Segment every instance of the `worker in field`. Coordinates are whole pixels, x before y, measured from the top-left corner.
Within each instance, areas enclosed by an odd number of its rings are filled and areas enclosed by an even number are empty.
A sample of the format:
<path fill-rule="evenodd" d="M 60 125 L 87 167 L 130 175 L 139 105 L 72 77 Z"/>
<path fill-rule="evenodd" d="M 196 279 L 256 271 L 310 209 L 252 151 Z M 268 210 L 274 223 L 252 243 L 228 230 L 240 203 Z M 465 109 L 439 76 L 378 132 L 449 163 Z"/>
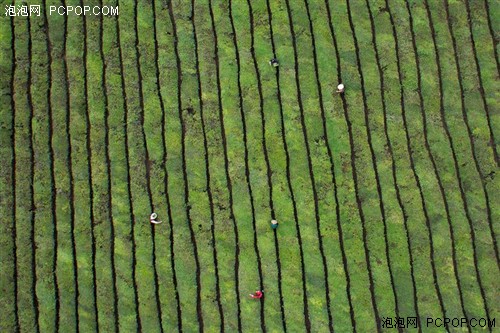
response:
<path fill-rule="evenodd" d="M 150 223 L 155 224 L 161 224 L 162 222 L 163 221 L 159 221 L 155 220 L 157 219 L 157 214 L 153 212 L 150 216 Z"/>
<path fill-rule="evenodd" d="M 274 219 L 272 219 L 271 222 L 271 227 L 273 230 L 277 229 L 279 225 L 278 226 L 278 221 Z"/>
<path fill-rule="evenodd" d="M 269 64 L 274 67 L 278 67 L 279 65 L 279 63 L 277 59 L 276 58 L 272 58 L 271 60 L 270 58 Z"/>
<path fill-rule="evenodd" d="M 258 290 L 253 294 L 249 294 L 251 298 L 257 299 L 261 299 L 263 296 L 263 289 L 262 291 Z"/>
<path fill-rule="evenodd" d="M 345 88 L 344 84 L 340 83 L 337 87 L 337 88 L 336 92 L 339 93 L 344 93 Z"/>

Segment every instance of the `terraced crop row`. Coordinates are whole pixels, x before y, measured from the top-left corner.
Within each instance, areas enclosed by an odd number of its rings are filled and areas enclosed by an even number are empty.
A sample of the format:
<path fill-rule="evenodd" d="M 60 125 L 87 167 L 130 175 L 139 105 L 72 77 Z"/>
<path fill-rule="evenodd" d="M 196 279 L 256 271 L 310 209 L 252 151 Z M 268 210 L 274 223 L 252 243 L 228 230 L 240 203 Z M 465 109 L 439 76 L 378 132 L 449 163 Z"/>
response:
<path fill-rule="evenodd" d="M 495 1 L 331 0 L 164 1 L 104 2 L 95 0 L 60 2 L 43 0 L 41 16 L 5 17 L 1 21 L 1 136 L 1 305 L 0 330 L 8 332 L 173 331 L 351 331 L 364 332 L 381 331 L 382 317 L 418 317 L 422 329 L 428 317 L 496 318 L 500 315 L 498 234 L 500 226 L 498 163 L 499 110 L 497 38 L 499 5 Z M 50 5 L 119 6 L 119 16 L 48 15 Z M 156 212 L 163 223 L 156 226 L 148 222 L 149 213 Z M 256 290 L 264 290 L 264 298 L 257 302 L 247 295 Z M 346 94 L 334 93 L 339 81 L 347 86 Z M 268 66 L 269 58 L 279 58 L 280 67 Z M 271 218 L 280 221 L 279 229 L 270 229 Z"/>

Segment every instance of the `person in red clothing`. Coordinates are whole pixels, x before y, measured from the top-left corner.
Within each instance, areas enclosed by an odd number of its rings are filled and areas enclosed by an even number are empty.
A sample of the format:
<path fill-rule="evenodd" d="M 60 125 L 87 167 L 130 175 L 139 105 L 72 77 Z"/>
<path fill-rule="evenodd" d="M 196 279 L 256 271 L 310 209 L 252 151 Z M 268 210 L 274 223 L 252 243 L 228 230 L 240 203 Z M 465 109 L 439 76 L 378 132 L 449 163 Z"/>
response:
<path fill-rule="evenodd" d="M 249 294 L 250 296 L 251 297 L 255 299 L 259 299 L 262 298 L 263 294 L 263 292 L 259 290 L 258 290 L 254 293 L 256 294 Z"/>

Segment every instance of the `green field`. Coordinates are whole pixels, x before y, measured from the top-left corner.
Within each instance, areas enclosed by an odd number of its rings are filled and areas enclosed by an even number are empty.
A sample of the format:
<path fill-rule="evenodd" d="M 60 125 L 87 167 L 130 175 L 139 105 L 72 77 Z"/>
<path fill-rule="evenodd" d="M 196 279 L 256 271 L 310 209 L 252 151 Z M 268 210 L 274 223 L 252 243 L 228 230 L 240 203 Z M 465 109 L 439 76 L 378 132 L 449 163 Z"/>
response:
<path fill-rule="evenodd" d="M 500 332 L 500 262 L 497 242 L 500 232 L 500 69 L 498 53 L 500 34 L 500 0 L 231 0 L 39 1 L 41 15 L 3 15 L 0 20 L 0 307 L 0 332 L 359 332 L 398 331 L 390 327 L 386 318 L 403 318 L 405 325 L 399 332 Z M 59 15 L 51 6 L 119 7 L 119 15 Z M 451 319 L 446 325 L 428 324 L 428 318 Z M 162 224 L 149 224 L 150 213 L 156 212 Z M 262 289 L 265 297 L 257 301 L 248 295 Z M 453 318 L 467 318 L 468 325 L 457 325 Z M 340 82 L 347 86 L 344 94 L 335 93 Z M 270 58 L 278 58 L 280 67 L 269 66 Z M 279 228 L 272 230 L 271 219 L 279 220 Z M 408 325 L 407 317 L 415 317 L 415 325 Z M 12 4 L 2 1 L 2 10 Z"/>

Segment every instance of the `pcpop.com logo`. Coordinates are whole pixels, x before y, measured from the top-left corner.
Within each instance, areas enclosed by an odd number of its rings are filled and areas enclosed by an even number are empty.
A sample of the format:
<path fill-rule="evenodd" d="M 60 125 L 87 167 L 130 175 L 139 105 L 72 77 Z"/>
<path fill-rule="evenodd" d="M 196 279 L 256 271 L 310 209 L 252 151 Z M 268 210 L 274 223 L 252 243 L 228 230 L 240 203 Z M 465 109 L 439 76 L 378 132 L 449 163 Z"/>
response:
<path fill-rule="evenodd" d="M 113 16 L 118 16 L 119 10 L 118 6 L 112 7 L 114 6 L 69 6 L 71 5 L 65 6 L 55 6 L 51 5 L 49 8 L 49 15 L 57 14 L 58 15 L 75 15 L 79 16 L 83 14 L 84 16 L 91 15 L 97 16 L 101 15 L 108 16 L 108 15 Z"/>
<path fill-rule="evenodd" d="M 491 328 L 492 327 L 496 327 L 496 317 L 491 320 L 486 318 L 450 318 L 444 317 L 446 318 L 427 318 L 426 322 L 426 326 L 429 327 L 433 326 L 436 327 L 446 327 L 451 326 L 456 328 L 459 327 L 480 327 L 482 328 L 487 327 Z"/>

